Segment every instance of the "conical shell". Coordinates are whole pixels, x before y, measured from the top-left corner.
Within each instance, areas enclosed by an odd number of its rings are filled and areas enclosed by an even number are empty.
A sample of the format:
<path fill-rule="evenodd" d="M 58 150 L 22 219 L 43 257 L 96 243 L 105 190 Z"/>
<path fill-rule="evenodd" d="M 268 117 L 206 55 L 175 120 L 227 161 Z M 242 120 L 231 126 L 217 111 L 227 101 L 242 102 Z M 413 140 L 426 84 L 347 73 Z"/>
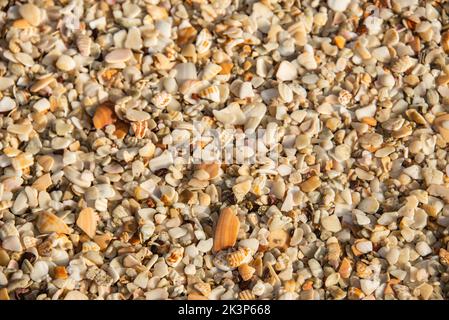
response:
<path fill-rule="evenodd" d="M 117 118 L 114 112 L 113 105 L 112 103 L 108 102 L 107 102 L 98 106 L 95 112 L 93 119 L 93 123 L 96 129 L 101 129 L 108 125 L 113 124 L 117 119 Z"/>
<path fill-rule="evenodd" d="M 77 47 L 81 55 L 85 57 L 89 56 L 91 51 L 91 41 L 90 37 L 84 34 L 82 34 L 78 36 L 76 41 Z"/>
<path fill-rule="evenodd" d="M 54 214 L 46 211 L 39 214 L 37 225 L 38 230 L 42 233 L 50 233 L 54 232 L 59 233 L 70 234 L 70 230 L 68 226 L 63 222 L 64 221 Z"/>
<path fill-rule="evenodd" d="M 238 218 L 234 212 L 231 208 L 224 208 L 221 213 L 219 217 L 215 231 L 213 249 L 214 253 L 224 249 L 229 248 L 234 246 L 237 239 L 238 232 L 240 227 L 240 222 Z"/>
<path fill-rule="evenodd" d="M 76 222 L 77 226 L 87 234 L 90 238 L 94 237 L 96 233 L 97 221 L 97 217 L 93 209 L 91 208 L 84 208 L 79 214 L 78 218 Z"/>

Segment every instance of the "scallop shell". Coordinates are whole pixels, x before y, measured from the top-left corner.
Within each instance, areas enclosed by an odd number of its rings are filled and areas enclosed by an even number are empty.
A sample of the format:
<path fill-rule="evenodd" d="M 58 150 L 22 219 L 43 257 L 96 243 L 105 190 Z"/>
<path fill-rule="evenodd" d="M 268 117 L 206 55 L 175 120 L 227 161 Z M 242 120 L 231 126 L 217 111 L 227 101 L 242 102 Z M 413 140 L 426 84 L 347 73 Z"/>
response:
<path fill-rule="evenodd" d="M 212 44 L 212 35 L 208 29 L 202 29 L 200 33 L 198 35 L 196 41 L 196 46 L 198 55 L 203 55 L 209 52 L 210 49 Z"/>
<path fill-rule="evenodd" d="M 212 79 L 222 71 L 222 67 L 221 66 L 214 63 L 210 63 L 206 65 L 202 72 L 201 79 L 203 80 L 207 80 L 207 81 Z"/>
<path fill-rule="evenodd" d="M 114 111 L 112 102 L 105 102 L 98 106 L 93 117 L 93 123 L 95 128 L 97 129 L 101 129 L 108 125 L 112 124 L 116 122 L 117 118 Z"/>
<path fill-rule="evenodd" d="M 79 51 L 82 56 L 87 57 L 90 55 L 91 51 L 91 43 L 92 43 L 91 39 L 88 35 L 82 34 L 81 34 L 77 37 L 76 42 L 76 44 Z"/>
<path fill-rule="evenodd" d="M 214 253 L 224 249 L 229 248 L 234 246 L 236 242 L 240 226 L 240 222 L 234 211 L 230 208 L 224 208 L 221 213 L 218 220 L 215 231 L 213 249 Z"/>
<path fill-rule="evenodd" d="M 200 91 L 199 94 L 200 97 L 203 98 L 210 100 L 214 102 L 220 102 L 220 92 L 219 87 L 214 85 L 206 88 Z"/>
<path fill-rule="evenodd" d="M 78 218 L 76 222 L 77 226 L 83 231 L 91 238 L 95 237 L 96 232 L 97 222 L 97 216 L 93 209 L 91 208 L 86 208 L 80 211 Z"/>
<path fill-rule="evenodd" d="M 252 267 L 245 263 L 243 264 L 241 264 L 238 268 L 238 270 L 243 281 L 247 281 L 251 279 L 254 274 L 256 270 L 256 269 Z"/>
<path fill-rule="evenodd" d="M 38 230 L 42 233 L 50 233 L 54 232 L 59 233 L 70 234 L 70 228 L 65 224 L 63 220 L 54 214 L 47 211 L 46 211 L 39 214 L 37 225 Z"/>
<path fill-rule="evenodd" d="M 235 268 L 241 265 L 241 264 L 248 263 L 252 259 L 251 250 L 248 248 L 239 248 L 238 250 L 233 252 L 229 253 L 227 257 L 228 263 L 230 267 Z"/>

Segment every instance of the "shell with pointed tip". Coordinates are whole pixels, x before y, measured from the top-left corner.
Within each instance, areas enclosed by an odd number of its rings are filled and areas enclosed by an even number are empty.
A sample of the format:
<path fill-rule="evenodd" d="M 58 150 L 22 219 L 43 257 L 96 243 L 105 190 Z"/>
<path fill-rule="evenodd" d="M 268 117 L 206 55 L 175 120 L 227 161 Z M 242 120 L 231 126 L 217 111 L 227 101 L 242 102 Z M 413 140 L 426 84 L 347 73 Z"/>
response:
<path fill-rule="evenodd" d="M 82 34 L 77 37 L 76 44 L 79 51 L 82 56 L 87 57 L 90 55 L 91 51 L 91 44 L 92 42 L 90 37 L 84 34 Z"/>
<path fill-rule="evenodd" d="M 61 218 L 50 212 L 46 211 L 39 214 L 38 219 L 37 226 L 38 230 L 42 233 L 50 233 L 54 232 L 59 233 L 70 234 L 70 229 Z"/>
<path fill-rule="evenodd" d="M 96 232 L 97 222 L 97 218 L 96 214 L 92 208 L 86 208 L 80 211 L 78 218 L 76 222 L 77 226 L 82 230 L 91 238 L 95 237 Z"/>
<path fill-rule="evenodd" d="M 256 270 L 256 269 L 252 267 L 245 263 L 243 264 L 241 264 L 238 268 L 239 273 L 243 281 L 247 281 L 251 279 L 254 274 Z"/>
<path fill-rule="evenodd" d="M 234 211 L 230 208 L 224 208 L 221 213 L 219 217 L 215 231 L 213 249 L 214 253 L 224 249 L 229 248 L 234 246 L 236 242 L 240 226 L 240 222 Z"/>
<path fill-rule="evenodd" d="M 207 80 L 207 81 L 212 79 L 222 71 L 222 67 L 221 66 L 214 63 L 210 63 L 206 65 L 202 73 L 201 78 L 203 80 Z"/>
<path fill-rule="evenodd" d="M 202 98 L 210 100 L 214 102 L 220 102 L 220 92 L 219 87 L 214 85 L 215 86 L 211 86 L 204 89 L 199 92 L 199 96 Z"/>

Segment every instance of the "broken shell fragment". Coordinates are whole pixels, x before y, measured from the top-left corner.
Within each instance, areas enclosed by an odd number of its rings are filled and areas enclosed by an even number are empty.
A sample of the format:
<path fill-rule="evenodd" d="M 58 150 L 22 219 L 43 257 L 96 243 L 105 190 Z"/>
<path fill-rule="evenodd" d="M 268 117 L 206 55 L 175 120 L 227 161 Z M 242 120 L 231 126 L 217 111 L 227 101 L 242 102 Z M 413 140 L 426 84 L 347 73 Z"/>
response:
<path fill-rule="evenodd" d="M 70 229 L 63 220 L 51 212 L 45 211 L 38 214 L 37 229 L 42 233 L 49 233 L 53 232 L 66 234 L 70 234 Z"/>

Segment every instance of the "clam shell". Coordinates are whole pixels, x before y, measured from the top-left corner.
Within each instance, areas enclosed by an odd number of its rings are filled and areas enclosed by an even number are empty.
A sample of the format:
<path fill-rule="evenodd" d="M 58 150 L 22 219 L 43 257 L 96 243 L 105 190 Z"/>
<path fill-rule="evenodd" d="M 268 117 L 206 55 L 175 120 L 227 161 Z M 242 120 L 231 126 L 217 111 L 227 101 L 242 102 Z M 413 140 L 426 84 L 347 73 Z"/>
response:
<path fill-rule="evenodd" d="M 70 234 L 70 228 L 63 222 L 64 221 L 54 214 L 47 211 L 46 211 L 39 214 L 38 219 L 37 226 L 38 230 L 42 233 L 50 233 L 54 232 L 59 233 Z"/>
<path fill-rule="evenodd" d="M 206 80 L 207 81 L 212 79 L 222 71 L 222 67 L 221 66 L 214 63 L 210 63 L 206 65 L 202 72 L 201 77 L 202 80 Z"/>
<path fill-rule="evenodd" d="M 108 125 L 112 124 L 116 122 L 117 118 L 114 112 L 113 105 L 114 104 L 110 102 L 106 102 L 98 106 L 93 117 L 93 123 L 95 128 L 97 129 L 101 129 Z"/>
<path fill-rule="evenodd" d="M 215 231 L 214 238 L 213 251 L 217 252 L 224 249 L 229 248 L 234 246 L 236 242 L 240 226 L 240 222 L 234 211 L 230 208 L 224 208 L 221 213 L 218 220 Z"/>

